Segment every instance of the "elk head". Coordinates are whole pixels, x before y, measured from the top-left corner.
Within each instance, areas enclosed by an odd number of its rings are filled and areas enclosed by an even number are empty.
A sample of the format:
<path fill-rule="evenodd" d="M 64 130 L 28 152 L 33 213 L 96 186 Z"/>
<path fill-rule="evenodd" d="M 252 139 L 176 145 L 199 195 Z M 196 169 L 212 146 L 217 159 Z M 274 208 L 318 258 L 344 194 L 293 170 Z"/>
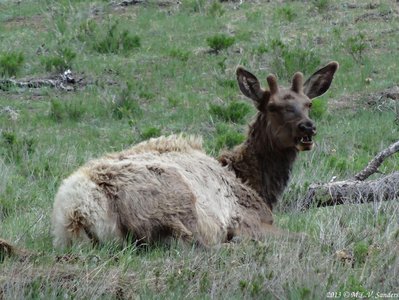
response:
<path fill-rule="evenodd" d="M 285 88 L 278 86 L 276 77 L 270 74 L 267 79 L 269 90 L 262 89 L 258 80 L 255 76 L 241 67 L 236 70 L 237 78 L 241 92 L 246 96 L 253 100 L 257 108 L 266 121 L 266 134 L 269 140 L 275 148 L 280 149 L 295 148 L 300 151 L 312 150 L 313 144 L 313 137 L 316 133 L 316 128 L 314 122 L 309 118 L 309 114 L 312 104 L 312 99 L 323 94 L 329 89 L 335 73 L 339 66 L 337 62 L 331 62 L 311 75 L 303 84 L 303 74 L 298 72 L 293 76 L 292 83 L 290 88 Z"/>

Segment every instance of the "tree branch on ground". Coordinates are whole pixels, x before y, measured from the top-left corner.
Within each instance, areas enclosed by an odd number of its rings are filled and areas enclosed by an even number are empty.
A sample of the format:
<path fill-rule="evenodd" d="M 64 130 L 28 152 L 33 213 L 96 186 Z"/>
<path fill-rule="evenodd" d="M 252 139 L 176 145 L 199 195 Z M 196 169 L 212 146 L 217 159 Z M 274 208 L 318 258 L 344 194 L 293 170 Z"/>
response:
<path fill-rule="evenodd" d="M 66 91 L 71 91 L 75 90 L 76 85 L 80 83 L 83 79 L 76 80 L 70 70 L 66 71 L 53 77 L 46 78 L 30 79 L 21 80 L 9 79 L 4 79 L 0 80 L 0 90 L 8 91 L 11 87 L 26 88 L 35 88 L 48 87 L 60 89 Z"/>
<path fill-rule="evenodd" d="M 302 210 L 312 207 L 320 207 L 354 203 L 365 203 L 367 202 L 391 200 L 399 197 L 399 172 L 395 172 L 376 179 L 364 181 L 374 173 L 380 173 L 378 169 L 385 159 L 390 156 L 399 151 L 399 140 L 376 155 L 368 164 L 365 168 L 350 179 L 342 181 L 319 184 L 311 184 L 304 198 L 299 201 L 297 206 Z"/>

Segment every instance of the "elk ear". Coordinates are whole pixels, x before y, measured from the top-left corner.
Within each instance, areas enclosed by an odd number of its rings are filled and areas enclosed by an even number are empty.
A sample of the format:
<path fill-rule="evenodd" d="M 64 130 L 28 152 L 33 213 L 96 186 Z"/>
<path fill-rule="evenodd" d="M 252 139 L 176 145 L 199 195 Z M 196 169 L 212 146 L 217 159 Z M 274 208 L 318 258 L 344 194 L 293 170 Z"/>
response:
<path fill-rule="evenodd" d="M 237 79 L 239 87 L 242 93 L 247 97 L 255 101 L 258 108 L 261 106 L 264 100 L 265 96 L 265 90 L 262 89 L 258 80 L 255 75 L 247 71 L 243 68 L 242 67 L 238 67 L 236 71 Z"/>
<path fill-rule="evenodd" d="M 333 79 L 335 73 L 339 67 L 339 64 L 334 61 L 328 64 L 324 67 L 317 71 L 312 75 L 308 78 L 304 84 L 304 93 L 311 99 L 319 96 L 325 93 L 329 88 Z"/>

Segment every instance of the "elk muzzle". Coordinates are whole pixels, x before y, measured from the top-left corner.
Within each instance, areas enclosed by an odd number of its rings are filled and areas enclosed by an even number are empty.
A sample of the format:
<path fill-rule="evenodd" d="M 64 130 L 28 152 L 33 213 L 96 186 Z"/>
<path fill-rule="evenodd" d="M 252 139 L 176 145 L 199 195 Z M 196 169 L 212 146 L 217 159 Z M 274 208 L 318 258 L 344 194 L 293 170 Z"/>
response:
<path fill-rule="evenodd" d="M 312 137 L 317 134 L 316 133 L 316 128 L 314 124 L 311 120 L 305 120 L 307 121 L 300 122 L 298 125 L 298 129 L 299 135 L 296 140 L 296 146 L 299 151 L 307 151 L 312 149 L 313 147 L 313 142 Z"/>

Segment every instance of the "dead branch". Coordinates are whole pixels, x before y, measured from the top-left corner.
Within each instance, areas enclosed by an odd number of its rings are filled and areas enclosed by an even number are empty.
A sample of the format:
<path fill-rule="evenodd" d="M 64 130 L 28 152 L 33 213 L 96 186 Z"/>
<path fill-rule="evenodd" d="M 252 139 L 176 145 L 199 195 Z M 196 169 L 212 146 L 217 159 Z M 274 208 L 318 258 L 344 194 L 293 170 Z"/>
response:
<path fill-rule="evenodd" d="M 115 1 L 112 1 L 111 4 L 115 6 L 128 6 L 132 5 L 141 4 L 145 2 L 145 0 L 124 0 L 119 2 Z"/>
<path fill-rule="evenodd" d="M 378 171 L 378 168 L 383 162 L 386 158 L 399 151 L 399 141 L 398 141 L 393 144 L 379 153 L 370 161 L 365 169 L 355 175 L 354 178 L 357 180 L 363 181 L 364 180 L 374 173 Z"/>
<path fill-rule="evenodd" d="M 307 193 L 304 198 L 299 201 L 297 205 L 299 209 L 303 210 L 312 207 L 318 207 L 329 206 L 352 203 L 363 203 L 375 201 L 384 201 L 399 198 L 399 172 L 395 172 L 373 180 L 364 180 L 374 173 L 378 172 L 378 168 L 386 158 L 399 151 L 399 140 L 376 155 L 361 172 L 357 173 L 352 179 L 342 181 L 319 184 L 312 184 L 308 189 Z"/>
<path fill-rule="evenodd" d="M 24 80 L 6 79 L 0 80 L 0 90 L 9 90 L 10 87 L 27 88 L 35 88 L 48 87 L 60 89 L 66 91 L 70 91 L 75 90 L 75 84 L 83 80 L 76 81 L 71 71 L 68 70 L 60 74 L 49 78 L 28 79 Z"/>

